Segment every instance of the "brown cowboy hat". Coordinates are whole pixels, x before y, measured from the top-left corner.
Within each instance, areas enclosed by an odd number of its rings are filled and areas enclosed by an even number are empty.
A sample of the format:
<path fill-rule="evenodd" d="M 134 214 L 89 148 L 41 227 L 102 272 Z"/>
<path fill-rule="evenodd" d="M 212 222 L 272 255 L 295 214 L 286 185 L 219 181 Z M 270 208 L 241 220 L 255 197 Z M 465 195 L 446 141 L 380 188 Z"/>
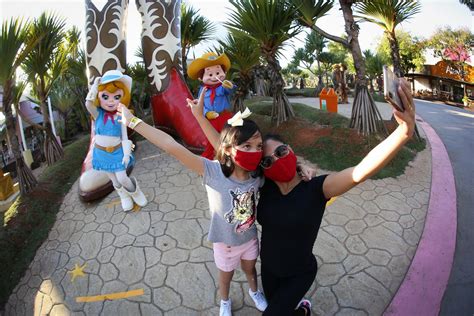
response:
<path fill-rule="evenodd" d="M 229 59 L 225 53 L 221 55 L 217 55 L 217 53 L 209 52 L 204 54 L 200 57 L 194 60 L 188 67 L 187 72 L 189 77 L 194 80 L 198 78 L 200 71 L 208 67 L 212 66 L 219 65 L 223 66 L 225 72 L 230 69 L 231 63 Z"/>

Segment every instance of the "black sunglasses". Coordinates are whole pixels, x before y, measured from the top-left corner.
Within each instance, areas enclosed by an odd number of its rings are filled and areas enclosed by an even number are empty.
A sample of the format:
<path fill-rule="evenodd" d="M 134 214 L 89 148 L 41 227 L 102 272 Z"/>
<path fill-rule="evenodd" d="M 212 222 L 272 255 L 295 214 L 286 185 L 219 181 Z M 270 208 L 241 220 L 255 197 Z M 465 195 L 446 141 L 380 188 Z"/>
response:
<path fill-rule="evenodd" d="M 271 156 L 267 156 L 263 157 L 260 164 L 262 168 L 266 169 L 270 168 L 273 164 L 275 160 L 286 157 L 290 152 L 290 149 L 288 145 L 284 144 L 279 146 L 274 150 L 274 151 Z"/>

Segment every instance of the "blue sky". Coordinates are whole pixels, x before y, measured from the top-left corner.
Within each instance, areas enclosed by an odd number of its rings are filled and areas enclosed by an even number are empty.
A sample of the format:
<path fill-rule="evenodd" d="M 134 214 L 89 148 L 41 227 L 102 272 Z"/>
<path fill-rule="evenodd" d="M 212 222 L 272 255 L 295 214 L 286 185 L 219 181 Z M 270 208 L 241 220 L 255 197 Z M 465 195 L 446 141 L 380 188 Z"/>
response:
<path fill-rule="evenodd" d="M 428 37 L 439 27 L 448 25 L 454 28 L 463 27 L 469 27 L 474 33 L 474 17 L 465 5 L 461 5 L 458 0 L 421 0 L 422 10 L 418 15 L 401 25 L 401 29 L 420 37 Z M 83 29 L 85 18 L 85 2 L 81 0 L 0 0 L 0 17 L 2 21 L 12 16 L 35 17 L 47 10 L 55 12 L 65 18 L 69 26 L 75 25 Z M 185 2 L 200 10 L 201 14 L 216 22 L 218 26 L 215 38 L 225 38 L 226 31 L 222 24 L 227 18 L 230 6 L 228 0 L 185 0 Z M 129 5 L 128 24 L 128 45 L 127 49 L 129 62 L 136 60 L 133 55 L 140 43 L 140 18 L 135 6 L 135 1 L 130 0 Z M 340 36 L 344 31 L 344 22 L 336 0 L 336 5 L 329 13 L 318 22 L 318 26 L 330 33 Z M 375 48 L 382 34 L 381 29 L 369 23 L 361 24 L 360 39 L 362 50 Z M 194 55 L 199 56 L 213 43 L 205 42 L 194 49 Z M 281 62 L 284 66 L 292 56 L 292 49 L 288 49 L 283 53 L 284 57 Z M 293 41 L 294 47 L 302 46 L 303 34 Z M 99 4 L 106 0 L 96 0 L 92 2 Z"/>

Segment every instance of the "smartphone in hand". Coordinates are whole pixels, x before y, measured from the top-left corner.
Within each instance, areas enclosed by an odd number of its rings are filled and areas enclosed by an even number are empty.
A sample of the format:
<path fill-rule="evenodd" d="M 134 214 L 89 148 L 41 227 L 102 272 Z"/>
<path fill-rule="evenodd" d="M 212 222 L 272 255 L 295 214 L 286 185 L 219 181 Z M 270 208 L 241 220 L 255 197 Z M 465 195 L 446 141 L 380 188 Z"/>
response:
<path fill-rule="evenodd" d="M 384 97 L 397 111 L 404 112 L 403 104 L 398 94 L 399 79 L 385 64 L 383 67 L 384 93 Z"/>

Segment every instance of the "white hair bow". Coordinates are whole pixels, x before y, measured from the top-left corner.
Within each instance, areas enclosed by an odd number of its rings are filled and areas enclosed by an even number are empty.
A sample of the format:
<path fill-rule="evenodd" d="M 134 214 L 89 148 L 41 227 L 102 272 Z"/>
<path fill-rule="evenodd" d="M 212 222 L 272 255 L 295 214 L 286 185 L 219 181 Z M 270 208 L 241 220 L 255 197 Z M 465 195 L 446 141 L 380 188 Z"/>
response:
<path fill-rule="evenodd" d="M 239 111 L 236 113 L 234 115 L 231 119 L 228 119 L 227 123 L 232 126 L 242 126 L 243 124 L 243 120 L 244 118 L 248 118 L 251 114 L 252 113 L 247 107 L 244 112 Z"/>

